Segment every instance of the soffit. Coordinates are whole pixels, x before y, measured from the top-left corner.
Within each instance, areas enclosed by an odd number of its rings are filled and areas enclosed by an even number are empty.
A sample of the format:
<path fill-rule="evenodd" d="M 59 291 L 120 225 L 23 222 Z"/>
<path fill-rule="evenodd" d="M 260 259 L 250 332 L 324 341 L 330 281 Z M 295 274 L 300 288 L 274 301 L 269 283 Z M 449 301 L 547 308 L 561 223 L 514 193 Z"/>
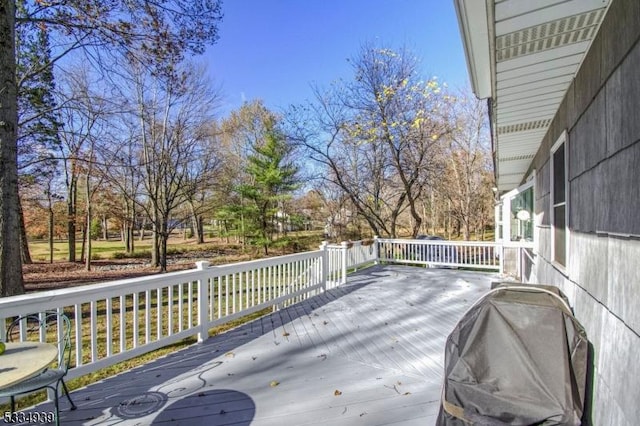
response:
<path fill-rule="evenodd" d="M 464 45 L 473 82 L 486 78 L 488 72 L 492 82 L 491 96 L 493 100 L 492 117 L 497 186 L 500 192 L 511 190 L 522 182 L 549 126 L 591 43 L 604 16 L 609 0 L 486 0 L 486 16 L 464 16 L 465 4 L 481 0 L 455 0 L 462 33 L 466 39 L 473 39 L 473 27 L 478 27 L 477 20 L 486 19 L 490 59 L 491 66 L 475 66 L 469 59 L 469 55 L 479 56 L 483 51 L 469 52 L 473 47 L 469 42 Z M 476 94 L 482 96 L 477 87 L 473 87 Z M 476 59 L 475 64 L 483 64 Z M 473 26 L 468 22 L 477 22 Z"/>

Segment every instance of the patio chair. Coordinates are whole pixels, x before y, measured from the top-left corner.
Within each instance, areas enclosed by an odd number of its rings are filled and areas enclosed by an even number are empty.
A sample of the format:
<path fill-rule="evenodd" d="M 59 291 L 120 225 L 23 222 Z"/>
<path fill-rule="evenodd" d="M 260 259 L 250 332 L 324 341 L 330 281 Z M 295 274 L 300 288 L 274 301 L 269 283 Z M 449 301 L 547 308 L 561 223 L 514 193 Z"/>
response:
<path fill-rule="evenodd" d="M 20 382 L 14 385 L 0 390 L 0 397 L 9 397 L 11 401 L 11 413 L 15 413 L 15 396 L 26 394 L 45 389 L 51 389 L 54 393 L 55 415 L 55 423 L 59 426 L 59 389 L 60 383 L 71 405 L 71 410 L 77 409 L 70 396 L 64 378 L 67 373 L 71 355 L 71 343 L 70 338 L 71 324 L 69 319 L 66 315 L 53 312 L 47 312 L 42 315 L 33 314 L 17 318 L 8 326 L 6 334 L 6 341 L 11 342 L 15 340 L 47 342 L 56 342 L 58 349 L 57 362 L 37 375 Z"/>

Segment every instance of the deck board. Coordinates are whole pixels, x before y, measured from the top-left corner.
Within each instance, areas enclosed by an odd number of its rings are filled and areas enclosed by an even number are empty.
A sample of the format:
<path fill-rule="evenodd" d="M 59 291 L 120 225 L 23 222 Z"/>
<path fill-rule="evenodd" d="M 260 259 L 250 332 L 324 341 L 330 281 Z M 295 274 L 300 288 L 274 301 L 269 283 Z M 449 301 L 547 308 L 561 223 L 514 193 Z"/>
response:
<path fill-rule="evenodd" d="M 496 275 L 482 273 L 388 265 L 365 269 L 349 276 L 349 283 L 297 304 L 285 308 L 208 340 L 72 393 L 79 410 L 70 412 L 65 398 L 61 400 L 61 422 L 68 425 L 341 425 L 432 425 L 438 413 L 443 365 L 443 353 L 446 337 L 469 306 L 489 288 Z M 48 403 L 34 408 L 40 411 L 52 408 Z"/>

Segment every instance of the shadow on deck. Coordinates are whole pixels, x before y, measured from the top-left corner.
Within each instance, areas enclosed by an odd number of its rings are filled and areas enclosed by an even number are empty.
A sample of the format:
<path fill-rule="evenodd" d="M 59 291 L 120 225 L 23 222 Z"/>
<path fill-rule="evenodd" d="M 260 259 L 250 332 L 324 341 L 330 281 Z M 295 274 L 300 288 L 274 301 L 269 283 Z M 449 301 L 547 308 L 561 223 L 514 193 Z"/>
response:
<path fill-rule="evenodd" d="M 271 314 L 147 364 L 73 392 L 72 396 L 79 409 L 69 412 L 68 400 L 61 398 L 61 423 L 69 425 L 205 425 L 404 424 L 434 424 L 439 407 L 445 338 L 469 306 L 489 288 L 496 275 L 483 273 L 389 265 L 372 267 L 351 275 L 347 284 Z M 35 407 L 35 411 L 47 411 L 53 407 L 48 403 Z"/>

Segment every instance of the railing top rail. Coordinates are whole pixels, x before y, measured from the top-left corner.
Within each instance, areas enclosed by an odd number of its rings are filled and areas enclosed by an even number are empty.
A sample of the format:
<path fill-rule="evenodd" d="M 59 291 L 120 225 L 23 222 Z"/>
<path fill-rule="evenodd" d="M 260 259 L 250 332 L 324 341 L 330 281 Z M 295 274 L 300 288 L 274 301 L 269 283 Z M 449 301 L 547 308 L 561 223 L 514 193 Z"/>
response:
<path fill-rule="evenodd" d="M 216 275 L 222 275 L 251 270 L 259 268 L 282 264 L 302 260 L 317 258 L 321 256 L 322 252 L 323 251 L 318 250 L 314 251 L 311 251 L 261 259 L 222 265 L 212 265 L 206 270 L 208 271 L 207 275 L 210 276 L 212 272 Z"/>
<path fill-rule="evenodd" d="M 387 243 L 410 244 L 437 245 L 447 245 L 470 246 L 483 246 L 494 247 L 502 245 L 494 241 L 466 241 L 462 240 L 458 241 L 446 240 L 434 240 L 412 239 L 381 239 L 376 240 L 380 243 Z"/>
<path fill-rule="evenodd" d="M 100 300 L 105 298 L 145 291 L 163 286 L 174 285 L 178 283 L 195 281 L 203 277 L 203 271 L 198 269 L 187 270 L 119 280 L 82 286 L 31 293 L 5 298 L 0 298 L 0 315 L 6 317 L 22 313 L 25 306 L 46 306 L 50 308 Z"/>
<path fill-rule="evenodd" d="M 146 276 L 62 289 L 51 290 L 14 296 L 7 298 L 0 298 L 0 315 L 7 317 L 22 314 L 27 307 L 30 309 L 35 306 L 46 306 L 50 308 L 88 302 L 97 301 L 102 299 L 154 289 L 161 287 L 196 281 L 206 277 L 229 274 L 301 260 L 320 257 L 321 251 L 314 251 L 222 265 L 208 268 L 204 270 L 194 269 Z"/>

